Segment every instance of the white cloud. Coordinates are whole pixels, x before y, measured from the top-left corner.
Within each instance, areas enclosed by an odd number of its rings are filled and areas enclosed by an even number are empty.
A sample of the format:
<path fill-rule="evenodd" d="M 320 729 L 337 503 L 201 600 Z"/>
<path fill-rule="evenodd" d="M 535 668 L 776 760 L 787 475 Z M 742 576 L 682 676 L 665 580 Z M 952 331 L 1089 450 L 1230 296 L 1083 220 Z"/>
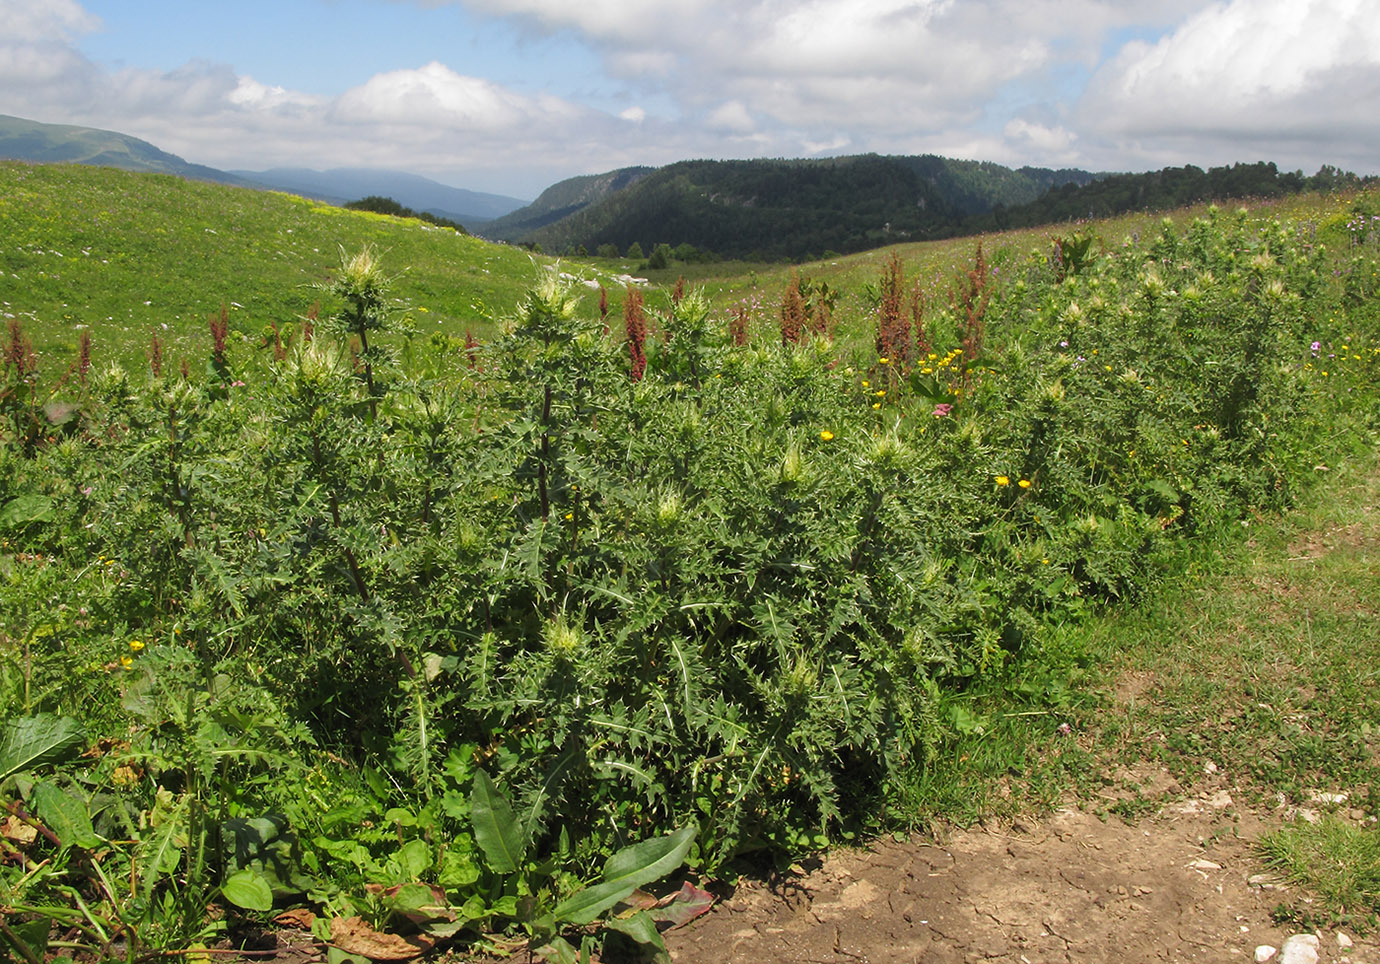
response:
<path fill-rule="evenodd" d="M 471 131 L 499 131 L 525 124 L 548 123 L 574 117 L 583 112 L 576 106 L 553 97 L 531 98 L 516 94 L 486 80 L 460 75 L 441 63 L 433 62 L 419 69 L 399 70 L 375 75 L 364 84 L 346 91 L 332 106 L 331 113 L 334 118 L 353 124 L 370 123 L 459 126 Z"/>
<path fill-rule="evenodd" d="M 733 100 L 722 104 L 707 114 L 706 123 L 712 129 L 737 134 L 745 134 L 751 132 L 756 126 L 748 110 L 741 101 Z"/>
<path fill-rule="evenodd" d="M 1017 155 L 1029 157 L 1040 163 L 1069 163 L 1078 157 L 1075 148 L 1078 140 L 1077 134 L 1061 126 L 1050 126 L 1020 118 L 1014 118 L 1003 127 L 1003 134 L 1012 145 Z"/>
<path fill-rule="evenodd" d="M 1243 148 L 1261 151 L 1258 157 L 1305 163 L 1304 154 L 1325 160 L 1350 160 L 1373 171 L 1380 128 L 1380 14 L 1372 0 L 1233 0 L 1206 7 L 1156 43 L 1129 43 L 1093 76 L 1078 112 L 1078 122 L 1089 131 L 1102 134 L 1124 150 L 1162 156 L 1165 150 L 1182 154 L 1194 142 L 1214 161 L 1258 159 L 1240 156 Z"/>

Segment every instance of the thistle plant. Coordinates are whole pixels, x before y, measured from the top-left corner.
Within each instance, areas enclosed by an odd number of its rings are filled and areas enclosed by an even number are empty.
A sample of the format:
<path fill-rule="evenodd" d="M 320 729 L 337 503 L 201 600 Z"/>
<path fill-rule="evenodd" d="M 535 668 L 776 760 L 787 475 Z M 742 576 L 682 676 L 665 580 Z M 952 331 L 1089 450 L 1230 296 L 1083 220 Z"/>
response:
<path fill-rule="evenodd" d="M 343 309 L 329 320 L 329 324 L 341 335 L 358 339 L 360 348 L 358 362 L 365 383 L 371 419 L 376 419 L 379 392 L 375 376 L 394 361 L 394 355 L 379 340 L 379 336 L 399 330 L 394 309 L 390 304 L 387 295 L 391 279 L 384 274 L 380 259 L 373 249 L 367 245 L 353 255 L 349 255 L 341 248 L 341 268 L 335 279 L 326 289 L 343 300 Z M 373 334 L 374 344 L 369 343 Z"/>

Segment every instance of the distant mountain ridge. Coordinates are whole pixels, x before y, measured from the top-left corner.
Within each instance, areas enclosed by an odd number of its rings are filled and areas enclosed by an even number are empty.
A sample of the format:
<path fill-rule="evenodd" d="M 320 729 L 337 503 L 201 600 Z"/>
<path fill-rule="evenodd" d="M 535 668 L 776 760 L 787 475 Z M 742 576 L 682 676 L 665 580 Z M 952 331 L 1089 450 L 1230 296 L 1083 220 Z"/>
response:
<path fill-rule="evenodd" d="M 275 168 L 261 171 L 235 170 L 231 174 L 270 188 L 335 204 L 342 204 L 370 196 L 389 197 L 404 206 L 469 225 L 501 217 L 526 205 L 526 201 L 511 197 L 451 187 L 418 175 L 386 169 L 340 168 L 321 171 L 303 168 Z"/>
<path fill-rule="evenodd" d="M 284 167 L 265 171 L 227 171 L 191 163 L 138 138 L 108 130 L 68 125 L 51 124 L 0 114 L 0 157 L 34 163 L 77 163 L 114 167 L 130 171 L 170 174 L 186 178 L 249 188 L 279 190 L 339 205 L 373 195 L 391 197 L 404 206 L 462 223 L 478 223 L 502 216 L 527 204 L 525 200 L 451 187 L 418 175 L 396 171 L 346 168 L 323 171 Z"/>
<path fill-rule="evenodd" d="M 636 166 L 619 169 L 601 174 L 579 176 L 563 180 L 549 187 L 532 203 L 482 226 L 478 233 L 495 240 L 516 241 L 528 233 L 559 221 L 603 200 L 608 197 L 631 186 L 657 169 L 652 167 Z"/>
<path fill-rule="evenodd" d="M 190 163 L 143 140 L 113 131 L 67 125 L 53 125 L 7 115 L 0 115 L 0 157 L 36 163 L 77 163 L 113 167 L 136 172 L 164 173 L 191 179 L 240 186 L 253 186 L 243 178 L 214 168 Z"/>

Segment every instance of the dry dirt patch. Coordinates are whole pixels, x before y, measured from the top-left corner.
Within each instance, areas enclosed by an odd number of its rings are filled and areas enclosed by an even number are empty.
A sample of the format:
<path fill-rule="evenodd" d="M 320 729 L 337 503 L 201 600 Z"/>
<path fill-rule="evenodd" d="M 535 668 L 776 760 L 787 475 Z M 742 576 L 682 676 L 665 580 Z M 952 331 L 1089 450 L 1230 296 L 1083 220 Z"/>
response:
<path fill-rule="evenodd" d="M 941 842 L 879 840 L 865 850 L 835 852 L 810 874 L 743 884 L 708 916 L 666 938 L 674 961 L 689 964 L 777 964 L 781 962 L 890 962 L 1032 964 L 1041 962 L 1254 961 L 1257 946 L 1280 947 L 1294 931 L 1271 922 L 1271 911 L 1290 896 L 1282 885 L 1263 879 L 1252 845 L 1266 826 L 1278 826 L 1279 816 L 1235 810 L 1229 795 L 1218 789 L 1171 805 L 1153 817 L 1130 823 L 1070 806 L 1040 821 L 1024 818 L 1013 825 L 959 830 Z M 1342 947 L 1335 932 L 1319 933 L 1321 962 L 1380 962 L 1380 941 L 1346 933 L 1355 946 Z"/>

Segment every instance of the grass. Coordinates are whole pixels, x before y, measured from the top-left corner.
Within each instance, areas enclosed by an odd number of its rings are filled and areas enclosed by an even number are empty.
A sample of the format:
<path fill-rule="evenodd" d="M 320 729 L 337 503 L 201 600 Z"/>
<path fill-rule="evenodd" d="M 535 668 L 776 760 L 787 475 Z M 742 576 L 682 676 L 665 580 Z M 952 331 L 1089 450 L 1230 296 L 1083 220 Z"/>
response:
<path fill-rule="evenodd" d="M 208 349 L 207 318 L 224 304 L 229 308 L 232 343 L 258 344 L 270 324 L 294 325 L 320 300 L 325 311 L 334 310 L 329 298 L 313 286 L 328 281 L 340 264 L 340 248 L 352 253 L 367 244 L 375 247 L 395 282 L 390 294 L 411 304 L 410 321 L 423 338 L 436 331 L 460 338 L 471 329 L 482 339 L 494 331 L 493 316 L 506 314 L 534 279 L 532 258 L 522 249 L 490 243 L 416 221 L 347 210 L 287 195 L 81 165 L 34 165 L 0 161 L 0 314 L 19 319 L 40 355 L 40 370 L 56 377 L 75 355 L 81 327 L 90 328 L 98 367 L 114 359 L 128 367 L 141 366 L 152 334 L 157 332 L 173 365 L 182 357 L 203 358 Z"/>
<path fill-rule="evenodd" d="M 1364 916 L 1380 914 L 1380 834 L 1374 827 L 1358 827 L 1334 816 L 1326 816 L 1315 822 L 1299 820 L 1265 836 L 1260 845 L 1262 856 L 1269 866 L 1290 882 L 1305 887 L 1323 899 L 1334 914 Z"/>

